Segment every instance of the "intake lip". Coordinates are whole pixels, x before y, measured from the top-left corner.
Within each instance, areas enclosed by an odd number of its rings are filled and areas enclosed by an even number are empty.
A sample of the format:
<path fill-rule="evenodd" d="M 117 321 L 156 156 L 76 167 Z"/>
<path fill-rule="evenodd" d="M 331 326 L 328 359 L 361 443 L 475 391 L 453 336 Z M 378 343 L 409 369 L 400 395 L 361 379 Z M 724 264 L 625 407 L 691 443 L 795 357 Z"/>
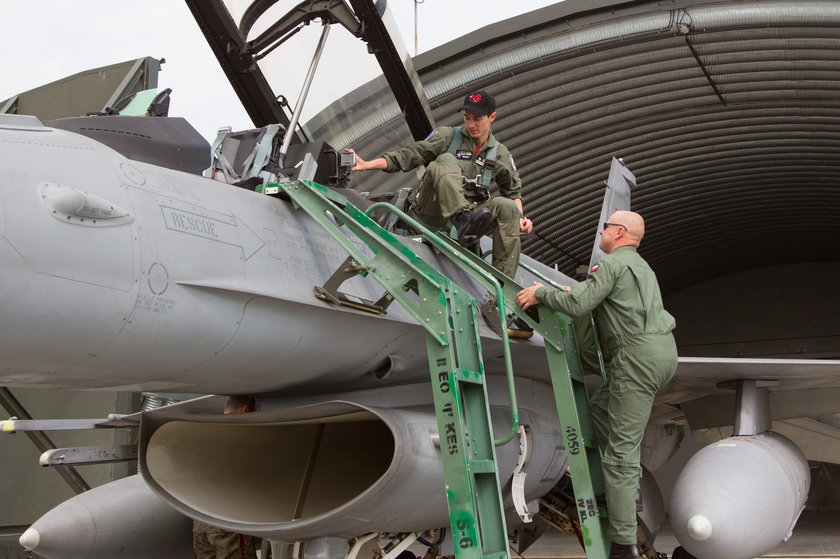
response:
<path fill-rule="evenodd" d="M 324 536 L 354 537 L 367 532 L 406 532 L 448 525 L 449 520 L 440 451 L 434 441 L 438 428 L 432 403 L 400 408 L 382 408 L 340 400 L 293 408 L 236 415 L 196 414 L 163 409 L 142 415 L 140 443 L 140 471 L 151 489 L 182 514 L 229 530 L 287 541 L 298 541 Z M 533 455 L 525 487 L 525 498 L 530 501 L 548 492 L 566 468 L 559 423 L 544 414 L 520 408 L 521 416 L 535 434 Z M 518 442 L 514 440 L 496 449 L 501 486 L 508 487 L 518 454 Z M 499 434 L 509 420 L 509 408 L 491 405 L 491 414 Z M 511 498 L 507 489 L 506 506 L 512 509 Z M 544 404 L 542 396 L 532 403 Z"/>
<path fill-rule="evenodd" d="M 358 534 L 384 524 L 395 531 L 401 531 L 418 516 L 415 512 L 401 515 L 394 510 L 382 518 L 381 510 L 390 510 L 389 494 L 404 507 L 405 488 L 416 486 L 434 494 L 433 487 L 442 487 L 442 469 L 429 435 L 437 430 L 433 413 L 404 410 L 377 409 L 344 402 L 331 402 L 287 410 L 251 413 L 240 416 L 205 416 L 164 420 L 154 426 L 144 422 L 141 447 L 142 474 L 151 488 L 182 513 L 236 531 L 275 536 L 294 533 L 298 538 L 325 534 Z M 447 522 L 445 497 L 441 490 L 439 498 L 431 498 L 424 510 L 435 511 L 425 520 L 435 525 Z M 403 489 L 392 491 L 394 483 Z"/>

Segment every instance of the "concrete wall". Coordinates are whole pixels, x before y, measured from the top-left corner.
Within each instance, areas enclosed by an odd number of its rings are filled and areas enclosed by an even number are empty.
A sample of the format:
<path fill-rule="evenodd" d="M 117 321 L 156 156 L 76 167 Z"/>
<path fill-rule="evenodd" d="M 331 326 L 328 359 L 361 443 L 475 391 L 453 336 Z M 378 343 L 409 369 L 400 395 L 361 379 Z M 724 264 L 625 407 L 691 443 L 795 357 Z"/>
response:
<path fill-rule="evenodd" d="M 840 276 L 840 263 L 828 262 L 770 266 L 727 275 L 691 287 L 666 297 L 665 306 L 677 319 L 676 338 L 681 356 L 824 358 L 840 358 L 840 298 L 836 281 Z"/>

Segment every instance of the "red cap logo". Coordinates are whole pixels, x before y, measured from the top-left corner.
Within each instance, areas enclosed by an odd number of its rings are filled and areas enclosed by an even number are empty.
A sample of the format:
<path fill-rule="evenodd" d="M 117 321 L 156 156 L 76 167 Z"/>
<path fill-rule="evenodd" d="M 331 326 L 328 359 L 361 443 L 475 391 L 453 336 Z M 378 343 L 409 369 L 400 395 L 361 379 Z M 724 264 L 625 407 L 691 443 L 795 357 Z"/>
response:
<path fill-rule="evenodd" d="M 482 98 L 482 94 L 471 94 L 469 97 L 470 101 L 477 104 L 481 102 Z"/>

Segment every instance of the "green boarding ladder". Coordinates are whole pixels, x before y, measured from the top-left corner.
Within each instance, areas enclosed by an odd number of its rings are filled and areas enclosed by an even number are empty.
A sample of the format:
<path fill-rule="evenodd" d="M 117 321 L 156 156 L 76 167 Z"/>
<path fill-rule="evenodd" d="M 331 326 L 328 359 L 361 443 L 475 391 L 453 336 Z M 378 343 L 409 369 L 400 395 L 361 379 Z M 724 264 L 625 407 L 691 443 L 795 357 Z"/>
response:
<path fill-rule="evenodd" d="M 504 301 L 511 301 L 510 310 L 543 336 L 559 419 L 562 426 L 570 476 L 572 480 L 582 539 L 588 559 L 608 559 L 610 542 L 607 532 L 606 508 L 597 506 L 596 496 L 605 494 L 600 452 L 595 437 L 590 413 L 588 392 L 584 380 L 585 375 L 573 320 L 562 313 L 542 305 L 526 312 L 515 304 L 515 295 L 524 288 L 471 251 L 465 249 L 443 233 L 437 233 L 431 245 L 457 262 L 477 280 L 491 288 L 501 285 L 502 296 L 496 296 L 504 316 Z M 606 378 L 602 354 L 598 345 L 594 322 L 590 315 L 589 319 L 597 362 L 602 380 Z M 387 208 L 418 229 L 424 228 L 400 210 L 388 204 L 380 203 L 367 208 L 368 214 L 380 207 Z M 549 286 L 560 288 L 558 284 L 534 268 L 520 263 L 521 267 Z M 504 344 L 508 345 L 507 330 L 503 321 L 500 329 Z M 486 276 L 492 276 L 495 281 L 487 283 Z M 482 270 L 479 274 L 473 273 L 475 269 Z"/>
<path fill-rule="evenodd" d="M 584 379 L 585 375 L 573 320 L 569 317 L 544 305 L 537 306 L 535 311 L 524 311 L 515 304 L 515 296 L 523 287 L 471 251 L 464 249 L 448 236 L 439 233 L 431 240 L 435 248 L 458 264 L 474 278 L 492 290 L 501 286 L 501 293 L 495 296 L 504 317 L 504 300 L 513 302 L 509 309 L 544 337 L 549 369 L 568 459 L 568 466 L 573 485 L 582 539 L 588 559 L 608 559 L 610 542 L 607 533 L 606 509 L 597 505 L 596 496 L 605 494 L 600 454 L 594 434 L 589 407 L 589 399 Z M 367 214 L 379 208 L 386 208 L 420 231 L 425 228 L 400 210 L 386 203 L 379 203 L 367 208 Z M 592 334 L 597 363 L 601 378 L 606 379 L 603 359 L 597 341 L 597 336 Z M 546 284 L 559 289 L 558 284 L 538 271 L 524 264 L 519 265 Z M 509 344 L 507 331 L 502 320 L 500 327 L 500 334 L 505 345 Z M 593 332 L 595 327 L 590 315 L 589 322 Z M 487 276 L 494 278 L 488 283 Z"/>
<path fill-rule="evenodd" d="M 481 356 L 477 304 L 471 295 L 416 255 L 391 233 L 384 229 L 340 194 L 309 181 L 291 181 L 257 187 L 257 193 L 288 196 L 296 207 L 304 210 L 351 255 L 324 287 L 316 288 L 316 296 L 365 310 L 383 309 L 395 299 L 425 328 L 428 355 L 453 540 L 457 559 L 509 559 L 507 533 L 494 446 L 514 438 L 516 426 L 499 441 L 494 441 Z M 386 289 L 386 294 L 377 302 L 341 300 L 334 288 L 354 275 L 371 276 Z M 369 248 L 372 255 L 363 250 L 341 230 L 342 225 Z M 518 425 L 515 397 L 511 392 L 513 421 Z M 437 239 L 436 235 L 427 230 L 427 237 Z M 509 387 L 513 386 L 512 372 L 509 376 Z M 415 299 L 408 292 L 416 293 Z"/>
<path fill-rule="evenodd" d="M 607 532 L 607 518 L 605 508 L 597 506 L 596 496 L 605 494 L 605 489 L 600 454 L 596 440 L 590 414 L 588 393 L 584 381 L 584 373 L 573 320 L 562 313 L 543 305 L 524 311 L 514 302 L 509 309 L 543 337 L 560 422 L 562 427 L 570 477 L 573 485 L 582 538 L 588 559 L 608 559 L 610 543 Z M 463 251 L 464 255 L 502 283 L 506 301 L 515 301 L 515 296 L 523 287 L 470 251 Z M 521 267 L 539 279 L 542 283 L 557 288 L 561 286 L 537 270 L 521 263 Z M 602 355 L 597 343 L 597 336 L 593 335 L 597 357 L 597 363 L 601 376 L 606 378 Z M 453 248 L 460 248 L 454 241 L 441 235 L 441 239 Z M 594 333 L 594 324 L 589 317 L 590 325 Z"/>
<path fill-rule="evenodd" d="M 344 276 L 369 273 L 388 291 L 386 298 L 396 297 L 427 331 L 427 345 L 433 384 L 456 557 L 462 559 L 492 555 L 508 557 L 505 526 L 494 451 L 486 443 L 492 435 L 483 379 L 475 302 L 468 294 L 471 345 L 477 349 L 468 356 L 480 371 L 481 394 L 469 388 L 459 400 L 460 390 L 468 386 L 469 370 L 464 367 L 438 371 L 436 363 L 454 363 L 452 352 L 432 345 L 446 343 L 429 327 L 430 319 L 410 299 L 406 301 L 398 295 L 410 285 L 419 293 L 424 273 L 437 282 L 443 293 L 466 293 L 415 255 L 396 238 L 368 218 L 369 214 L 380 207 L 389 210 L 420 231 L 426 241 L 495 293 L 503 318 L 505 300 L 513 301 L 522 287 L 482 259 L 442 234 L 435 234 L 390 204 L 378 203 L 361 212 L 340 195 L 308 180 L 259 187 L 258 191 L 273 195 L 281 190 L 287 193 L 296 205 L 303 208 L 344 246 L 358 269 Z M 600 458 L 590 417 L 587 391 L 572 319 L 543 305 L 527 313 L 514 304 L 509 309 L 544 337 L 550 373 L 567 452 L 570 474 L 573 481 L 582 537 L 588 559 L 608 559 L 609 546 L 604 510 L 597 505 L 595 496 L 605 493 Z M 340 223 L 345 224 L 370 247 L 377 245 L 395 250 L 412 261 L 410 281 L 403 274 L 397 282 L 375 265 L 358 265 L 369 259 L 340 231 L 332 220 L 324 217 L 326 210 Z M 485 443 L 471 459 L 464 453 L 465 461 L 445 453 L 445 431 L 465 424 L 487 424 L 487 429 L 481 439 Z M 501 336 L 504 342 L 513 424 L 510 432 L 495 444 L 504 444 L 514 437 L 518 422 L 506 328 L 501 327 Z M 492 454 L 494 484 L 488 478 L 469 479 L 484 469 L 490 469 L 490 462 L 478 456 Z M 549 286 L 560 287 L 554 281 L 524 264 L 519 265 Z M 466 306 L 447 307 L 449 316 L 458 317 Z M 302 205 L 308 189 L 318 200 L 313 204 Z M 449 377 L 451 391 L 441 392 L 441 378 Z M 472 481 L 474 488 L 472 499 L 465 491 L 453 492 L 453 488 L 467 488 Z M 464 444 L 463 428 L 456 433 L 460 446 Z M 603 361 L 598 350 L 598 362 L 603 377 Z M 463 320 L 452 319 L 451 325 L 463 324 Z M 336 208 L 344 208 L 343 215 L 336 215 Z M 479 491 L 484 485 L 496 487 Z"/>

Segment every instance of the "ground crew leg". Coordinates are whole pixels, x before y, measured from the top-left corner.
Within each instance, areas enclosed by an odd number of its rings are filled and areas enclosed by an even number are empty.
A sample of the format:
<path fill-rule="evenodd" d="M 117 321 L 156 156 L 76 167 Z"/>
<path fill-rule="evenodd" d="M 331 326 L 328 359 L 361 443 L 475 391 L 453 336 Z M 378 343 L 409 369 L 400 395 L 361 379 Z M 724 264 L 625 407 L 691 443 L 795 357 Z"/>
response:
<path fill-rule="evenodd" d="M 649 394 L 639 388 L 632 378 L 632 372 L 625 366 L 619 377 L 610 379 L 608 390 L 609 404 L 608 403 L 606 445 L 602 447 L 602 467 L 604 475 L 609 518 L 609 530 L 611 542 L 621 544 L 637 544 L 636 504 L 635 499 L 641 473 L 640 464 L 640 445 L 653 400 L 653 394 Z"/>
<path fill-rule="evenodd" d="M 215 548 L 216 552 L 215 559 L 256 559 L 256 545 L 253 537 L 229 532 L 223 532 L 215 535 Z"/>
<path fill-rule="evenodd" d="M 253 536 L 232 533 L 210 525 L 195 520 L 193 531 L 193 549 L 196 559 L 256 559 L 256 542 Z"/>
<path fill-rule="evenodd" d="M 672 377 L 676 364 L 676 352 L 666 348 L 650 347 L 616 348 L 608 370 L 609 381 L 592 396 L 597 410 L 593 415 L 593 420 L 596 424 L 596 434 L 607 441 L 601 446 L 603 471 L 604 475 L 609 516 L 609 533 L 611 541 L 618 544 L 635 544 L 637 528 L 636 511 L 636 495 L 641 474 L 640 457 L 640 445 L 650 414 L 654 397 L 659 388 Z M 608 401 L 605 416 L 601 411 L 605 397 Z"/>
<path fill-rule="evenodd" d="M 193 537 L 193 549 L 196 559 L 216 559 L 216 549 L 213 540 L 213 534 L 206 532 L 194 532 Z"/>
<path fill-rule="evenodd" d="M 493 231 L 493 266 L 511 278 L 515 278 L 519 263 L 521 243 L 520 238 L 520 215 L 518 207 L 514 201 L 508 198 L 496 196 L 481 204 L 477 207 L 486 207 L 490 209 L 495 219 L 495 225 Z"/>
<path fill-rule="evenodd" d="M 461 169 L 454 155 L 445 152 L 428 165 L 414 201 L 415 212 L 419 215 L 441 217 L 448 220 L 459 211 L 470 208 L 471 204 L 464 195 Z"/>

